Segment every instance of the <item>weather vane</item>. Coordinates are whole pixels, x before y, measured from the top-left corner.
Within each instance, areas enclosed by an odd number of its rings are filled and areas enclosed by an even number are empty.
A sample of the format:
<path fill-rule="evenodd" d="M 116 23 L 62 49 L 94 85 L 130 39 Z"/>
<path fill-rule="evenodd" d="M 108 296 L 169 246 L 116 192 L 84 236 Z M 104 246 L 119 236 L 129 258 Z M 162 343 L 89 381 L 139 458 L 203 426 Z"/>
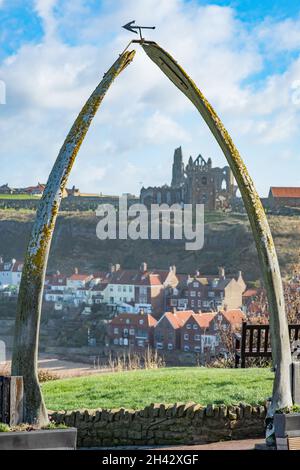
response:
<path fill-rule="evenodd" d="M 155 29 L 155 26 L 151 27 L 135 26 L 132 25 L 135 23 L 135 20 L 132 21 L 124 25 L 123 28 L 127 30 L 136 34 L 138 34 L 139 33 L 135 30 L 138 30 L 140 35 L 140 39 L 143 40 L 142 33 L 142 29 Z"/>

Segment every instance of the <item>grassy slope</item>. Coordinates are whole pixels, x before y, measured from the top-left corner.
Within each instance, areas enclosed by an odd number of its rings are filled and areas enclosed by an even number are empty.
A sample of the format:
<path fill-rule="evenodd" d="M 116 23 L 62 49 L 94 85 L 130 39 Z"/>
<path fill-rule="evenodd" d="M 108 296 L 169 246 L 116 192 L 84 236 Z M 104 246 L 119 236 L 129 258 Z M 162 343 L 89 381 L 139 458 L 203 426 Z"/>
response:
<path fill-rule="evenodd" d="M 38 195 L 17 194 L 12 195 L 6 194 L 0 194 L 0 199 L 15 200 L 30 200 L 35 199 L 33 200 L 40 199 L 40 196 Z"/>
<path fill-rule="evenodd" d="M 68 410 L 124 407 L 130 409 L 139 409 L 154 402 L 170 403 L 191 401 L 202 404 L 232 404 L 242 402 L 253 404 L 261 403 L 271 394 L 273 375 L 268 369 L 218 369 L 196 368 L 167 368 L 156 370 L 148 370 L 113 373 L 48 382 L 43 384 L 43 390 L 47 406 L 50 410 Z"/>
<path fill-rule="evenodd" d="M 69 273 L 77 266 L 81 270 L 87 272 L 107 269 L 109 263 L 119 263 L 124 267 L 134 269 L 146 260 L 151 268 L 167 269 L 171 264 L 176 264 L 178 273 L 191 273 L 198 269 L 203 273 L 211 274 L 216 272 L 218 266 L 224 265 L 228 274 L 236 274 L 238 268 L 242 270 L 247 280 L 256 280 L 261 276 L 254 244 L 246 215 L 211 213 L 206 214 L 205 241 L 204 249 L 197 251 L 186 251 L 183 242 L 163 240 L 159 241 L 151 240 L 109 240 L 101 241 L 96 236 L 96 227 L 99 220 L 92 212 L 84 212 L 76 213 L 64 212 L 59 215 L 52 245 L 48 266 L 50 270 L 58 270 Z M 34 217 L 34 211 L 0 210 L 0 253 L 8 258 L 23 258 L 32 224 Z M 300 217 L 276 216 L 269 216 L 270 224 L 274 237 L 282 272 L 284 276 L 291 272 L 292 264 L 299 261 L 300 229 Z"/>

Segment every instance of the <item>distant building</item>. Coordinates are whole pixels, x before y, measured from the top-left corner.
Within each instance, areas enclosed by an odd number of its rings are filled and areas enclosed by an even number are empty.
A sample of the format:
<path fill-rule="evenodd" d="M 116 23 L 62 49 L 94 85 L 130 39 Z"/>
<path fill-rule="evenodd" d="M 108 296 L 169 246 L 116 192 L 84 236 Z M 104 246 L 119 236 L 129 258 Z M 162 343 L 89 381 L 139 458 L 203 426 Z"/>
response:
<path fill-rule="evenodd" d="M 176 286 L 178 282 L 176 275 L 176 269 L 173 265 L 169 270 L 148 269 L 147 263 L 143 262 L 138 270 L 134 270 L 122 269 L 119 264 L 111 265 L 108 272 L 99 273 L 93 275 L 99 277 L 99 284 L 102 285 L 101 295 L 104 303 L 114 308 L 121 306 L 127 311 L 132 311 L 132 308 L 136 312 L 142 311 L 149 312 L 154 312 L 159 315 L 164 311 L 165 293 L 166 287 Z"/>
<path fill-rule="evenodd" d="M 166 350 L 168 351 L 179 350 L 181 346 L 181 329 L 185 322 L 194 312 L 190 311 L 174 312 L 166 312 L 159 320 L 156 325 L 154 332 L 154 345 L 155 349 L 160 350 Z"/>
<path fill-rule="evenodd" d="M 221 168 L 212 166 L 212 161 L 209 157 L 207 161 L 200 155 L 194 160 L 190 157 L 187 166 L 184 165 L 182 151 L 181 147 L 175 149 L 172 173 L 172 178 L 171 185 L 166 185 L 159 187 L 150 187 L 141 189 L 140 197 L 141 203 L 146 205 L 167 203 L 169 205 L 176 203 L 183 204 L 204 204 L 206 210 L 214 210 L 220 208 L 227 208 L 231 206 L 231 201 L 235 196 L 237 188 L 234 182 L 233 174 L 228 166 Z"/>
<path fill-rule="evenodd" d="M 226 276 L 225 270 L 222 266 L 219 270 L 218 275 L 202 275 L 197 272 L 194 276 L 186 275 L 178 275 L 179 281 L 178 285 L 167 290 L 166 299 L 166 308 L 171 310 L 175 308 L 177 310 L 210 311 L 214 311 L 225 308 L 230 309 L 237 308 L 241 308 L 243 304 L 242 297 L 243 293 L 246 289 L 246 285 L 242 276 L 241 270 L 239 271 L 236 278 L 231 276 Z"/>
<path fill-rule="evenodd" d="M 225 352 L 227 345 L 223 341 L 222 335 L 224 332 L 230 335 L 241 328 L 242 324 L 246 317 L 244 313 L 239 309 L 225 310 L 217 312 L 197 313 L 191 310 L 182 311 L 166 312 L 157 323 L 154 329 L 154 348 L 158 350 L 173 351 L 174 350 L 185 352 L 202 354 L 208 352 L 214 355 L 220 352 Z"/>
<path fill-rule="evenodd" d="M 2 257 L 0 257 L 0 287 L 3 288 L 9 286 L 13 286 L 17 287 L 20 285 L 23 267 L 23 263 L 14 259 L 8 261 L 4 261 Z"/>
<path fill-rule="evenodd" d="M 116 346 L 126 347 L 134 349 L 143 349 L 153 346 L 153 334 L 154 328 L 157 322 L 153 316 L 149 314 L 129 314 L 123 313 L 112 319 L 109 325 L 108 334 L 111 345 Z"/>
<path fill-rule="evenodd" d="M 9 187 L 8 184 L 5 184 L 0 186 L 0 194 L 12 194 L 14 193 L 14 189 Z"/>
<path fill-rule="evenodd" d="M 209 348 L 209 350 L 214 352 L 215 348 L 218 343 L 218 338 L 215 333 L 211 334 L 209 330 L 209 326 L 214 317 L 215 317 L 216 313 L 208 313 L 196 314 L 193 312 L 189 317 L 184 324 L 181 329 L 181 348 L 184 352 L 188 352 L 203 353 L 206 348 Z"/>
<path fill-rule="evenodd" d="M 294 207 L 300 207 L 300 187 L 271 187 L 269 192 L 268 199 L 268 205 L 272 208 L 276 209 L 281 208 L 285 206 Z"/>

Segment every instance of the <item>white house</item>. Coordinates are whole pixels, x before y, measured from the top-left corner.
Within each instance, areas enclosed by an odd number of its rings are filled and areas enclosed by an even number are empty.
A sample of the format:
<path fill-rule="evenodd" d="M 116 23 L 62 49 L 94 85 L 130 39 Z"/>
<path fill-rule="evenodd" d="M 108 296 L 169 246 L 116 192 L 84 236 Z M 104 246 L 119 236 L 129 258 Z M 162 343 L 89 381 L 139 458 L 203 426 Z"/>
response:
<path fill-rule="evenodd" d="M 93 277 L 92 275 L 83 274 L 79 274 L 77 270 L 76 271 L 72 276 L 71 276 L 67 278 L 67 288 L 76 290 L 80 288 L 85 288 L 86 284 L 90 282 Z"/>
<path fill-rule="evenodd" d="M 7 286 L 14 286 L 18 287 L 20 285 L 23 267 L 23 263 L 15 259 L 9 260 L 11 261 L 4 262 L 0 256 L 0 288 L 3 288 Z"/>

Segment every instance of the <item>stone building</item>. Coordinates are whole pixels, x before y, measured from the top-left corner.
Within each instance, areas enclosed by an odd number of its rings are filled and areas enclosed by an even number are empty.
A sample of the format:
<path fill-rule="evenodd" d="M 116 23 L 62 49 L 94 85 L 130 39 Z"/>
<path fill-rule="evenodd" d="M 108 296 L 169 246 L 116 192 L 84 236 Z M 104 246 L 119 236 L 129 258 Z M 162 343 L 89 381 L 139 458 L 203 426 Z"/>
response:
<path fill-rule="evenodd" d="M 293 207 L 300 207 L 300 187 L 271 187 L 269 192 L 268 199 L 268 204 L 270 208 L 277 209 L 282 208 L 286 206 Z"/>
<path fill-rule="evenodd" d="M 182 151 L 181 147 L 175 149 L 172 171 L 172 178 L 171 185 L 164 185 L 160 187 L 154 187 L 142 188 L 140 196 L 141 203 L 146 205 L 167 203 L 168 205 L 176 203 L 183 204 L 204 204 L 206 210 L 214 210 L 220 208 L 229 208 L 232 200 L 235 197 L 236 189 L 232 172 L 228 166 L 221 168 L 212 166 L 212 161 L 209 157 L 207 161 L 200 155 L 194 160 L 190 157 L 187 166 L 184 165 Z"/>
<path fill-rule="evenodd" d="M 174 287 L 169 287 L 166 291 L 166 309 L 187 310 L 192 310 L 196 312 L 200 311 L 215 311 L 226 308 L 229 309 L 238 309 L 242 307 L 243 303 L 242 296 L 246 289 L 246 285 L 240 270 L 235 277 L 226 275 L 224 267 L 220 267 L 218 275 L 203 275 L 198 272 L 194 276 L 186 275 L 178 275 L 179 283 Z"/>

